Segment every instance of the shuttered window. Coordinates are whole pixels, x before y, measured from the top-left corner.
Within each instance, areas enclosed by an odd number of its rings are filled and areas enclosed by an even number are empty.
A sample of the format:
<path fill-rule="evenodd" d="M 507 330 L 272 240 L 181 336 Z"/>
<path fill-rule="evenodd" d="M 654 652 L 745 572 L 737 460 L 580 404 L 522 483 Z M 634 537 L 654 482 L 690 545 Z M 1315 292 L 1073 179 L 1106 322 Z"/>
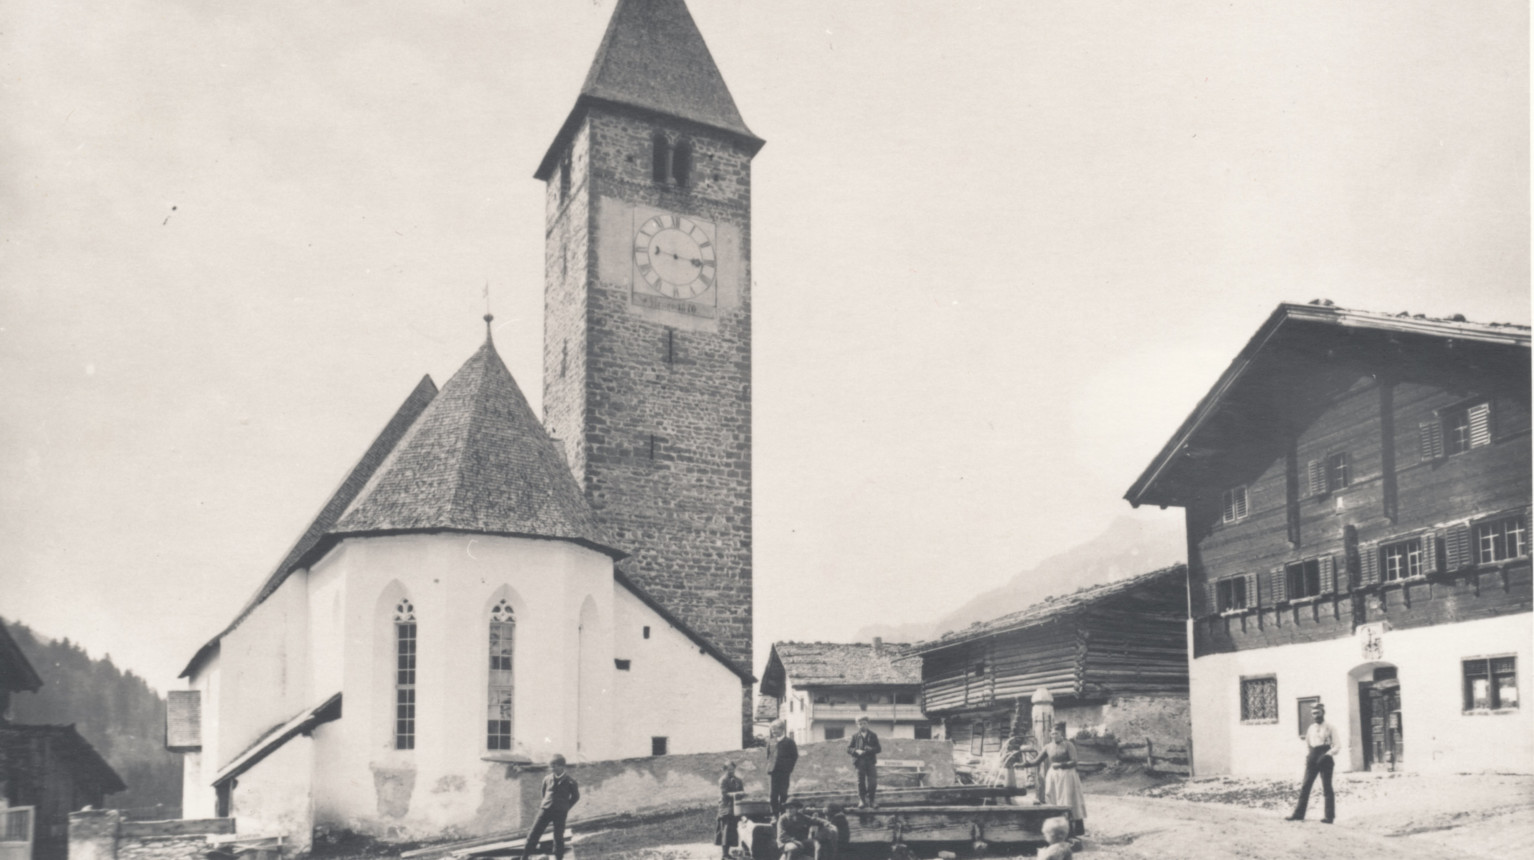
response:
<path fill-rule="evenodd" d="M 1308 495 L 1313 497 L 1325 495 L 1346 488 L 1350 483 L 1351 476 L 1349 458 L 1347 452 L 1334 452 L 1322 459 L 1310 460 L 1307 465 L 1307 485 Z"/>
<path fill-rule="evenodd" d="M 1243 485 L 1228 490 L 1222 493 L 1222 522 L 1231 523 L 1245 518 L 1249 513 L 1247 487 Z"/>
<path fill-rule="evenodd" d="M 1422 540 L 1418 538 L 1386 545 L 1380 552 L 1385 581 L 1395 581 L 1425 574 L 1423 563 Z"/>
<path fill-rule="evenodd" d="M 1331 555 L 1286 564 L 1282 570 L 1286 599 L 1291 601 L 1335 592 L 1335 562 Z"/>
<path fill-rule="evenodd" d="M 1425 461 L 1464 453 L 1472 449 L 1489 445 L 1492 441 L 1492 406 L 1489 400 L 1466 404 L 1439 411 L 1433 419 L 1419 424 L 1420 458 Z"/>
<path fill-rule="evenodd" d="M 1474 562 L 1480 564 L 1494 563 L 1522 556 L 1527 554 L 1527 534 L 1524 521 L 1524 516 L 1520 514 L 1475 525 L 1475 549 Z"/>

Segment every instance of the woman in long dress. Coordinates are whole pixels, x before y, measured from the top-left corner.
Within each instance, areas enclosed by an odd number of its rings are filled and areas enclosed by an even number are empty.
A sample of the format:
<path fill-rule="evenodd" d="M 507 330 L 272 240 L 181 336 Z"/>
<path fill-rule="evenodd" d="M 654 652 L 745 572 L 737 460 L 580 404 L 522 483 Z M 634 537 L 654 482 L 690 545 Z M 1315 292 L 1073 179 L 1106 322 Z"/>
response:
<path fill-rule="evenodd" d="M 1084 835 L 1084 820 L 1086 812 L 1082 787 L 1077 767 L 1079 760 L 1074 743 L 1066 739 L 1066 722 L 1056 722 L 1052 741 L 1043 749 L 1043 756 L 1047 770 L 1045 776 L 1045 797 L 1048 805 L 1069 807 L 1072 814 L 1072 835 Z"/>

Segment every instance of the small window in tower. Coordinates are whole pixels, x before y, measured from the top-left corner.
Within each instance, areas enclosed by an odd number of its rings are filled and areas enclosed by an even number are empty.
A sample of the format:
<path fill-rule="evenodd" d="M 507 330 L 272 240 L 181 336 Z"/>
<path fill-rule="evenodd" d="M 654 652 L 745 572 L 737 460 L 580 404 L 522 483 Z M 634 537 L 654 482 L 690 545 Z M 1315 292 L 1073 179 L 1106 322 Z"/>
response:
<path fill-rule="evenodd" d="M 642 633 L 644 639 L 649 639 L 651 632 L 651 628 L 648 626 L 644 626 Z"/>
<path fill-rule="evenodd" d="M 627 659 L 615 659 L 615 668 L 620 671 L 629 671 L 631 668 L 631 661 Z"/>
<path fill-rule="evenodd" d="M 567 152 L 561 161 L 559 168 L 559 180 L 560 198 L 561 204 L 568 199 L 571 188 L 571 162 L 569 153 Z"/>
<path fill-rule="evenodd" d="M 663 135 L 655 135 L 652 146 L 652 164 L 653 180 L 659 184 L 666 184 L 670 182 L 671 152 L 670 145 Z"/>
<path fill-rule="evenodd" d="M 677 187 L 685 187 L 689 185 L 692 162 L 692 148 L 688 142 L 682 141 L 676 145 L 672 158 L 672 176 Z"/>
<path fill-rule="evenodd" d="M 652 756 L 662 756 L 667 755 L 668 737 L 656 736 L 652 738 Z"/>
<path fill-rule="evenodd" d="M 568 366 L 568 340 L 562 342 L 561 353 L 560 378 L 566 377 Z"/>

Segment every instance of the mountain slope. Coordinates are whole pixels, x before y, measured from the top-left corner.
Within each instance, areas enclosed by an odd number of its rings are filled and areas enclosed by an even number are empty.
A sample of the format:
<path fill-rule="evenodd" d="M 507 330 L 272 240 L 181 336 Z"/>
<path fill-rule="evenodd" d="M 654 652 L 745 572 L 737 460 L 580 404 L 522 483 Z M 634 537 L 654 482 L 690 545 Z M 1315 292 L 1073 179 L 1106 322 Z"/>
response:
<path fill-rule="evenodd" d="M 892 641 L 919 641 L 1026 608 L 1048 597 L 1125 578 L 1184 561 L 1187 554 L 1182 524 L 1159 525 L 1120 515 L 1100 536 L 1046 559 L 1031 569 L 1017 573 L 1006 585 L 977 594 L 960 607 L 929 624 L 872 625 L 859 630 L 854 641 L 867 641 L 876 635 Z"/>

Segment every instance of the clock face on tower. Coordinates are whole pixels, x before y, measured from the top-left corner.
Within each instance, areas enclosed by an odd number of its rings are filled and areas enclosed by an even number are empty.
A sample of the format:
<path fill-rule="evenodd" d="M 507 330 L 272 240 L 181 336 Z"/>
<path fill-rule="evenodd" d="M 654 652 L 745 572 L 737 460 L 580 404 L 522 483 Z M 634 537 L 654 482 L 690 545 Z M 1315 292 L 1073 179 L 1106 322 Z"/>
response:
<path fill-rule="evenodd" d="M 660 214 L 649 218 L 637 228 L 633 245 L 635 279 L 633 284 L 636 303 L 669 308 L 691 313 L 713 308 L 717 264 L 714 241 L 715 235 L 714 225 L 708 222 L 670 214 Z M 644 301 L 647 297 L 660 297 L 664 302 Z"/>

